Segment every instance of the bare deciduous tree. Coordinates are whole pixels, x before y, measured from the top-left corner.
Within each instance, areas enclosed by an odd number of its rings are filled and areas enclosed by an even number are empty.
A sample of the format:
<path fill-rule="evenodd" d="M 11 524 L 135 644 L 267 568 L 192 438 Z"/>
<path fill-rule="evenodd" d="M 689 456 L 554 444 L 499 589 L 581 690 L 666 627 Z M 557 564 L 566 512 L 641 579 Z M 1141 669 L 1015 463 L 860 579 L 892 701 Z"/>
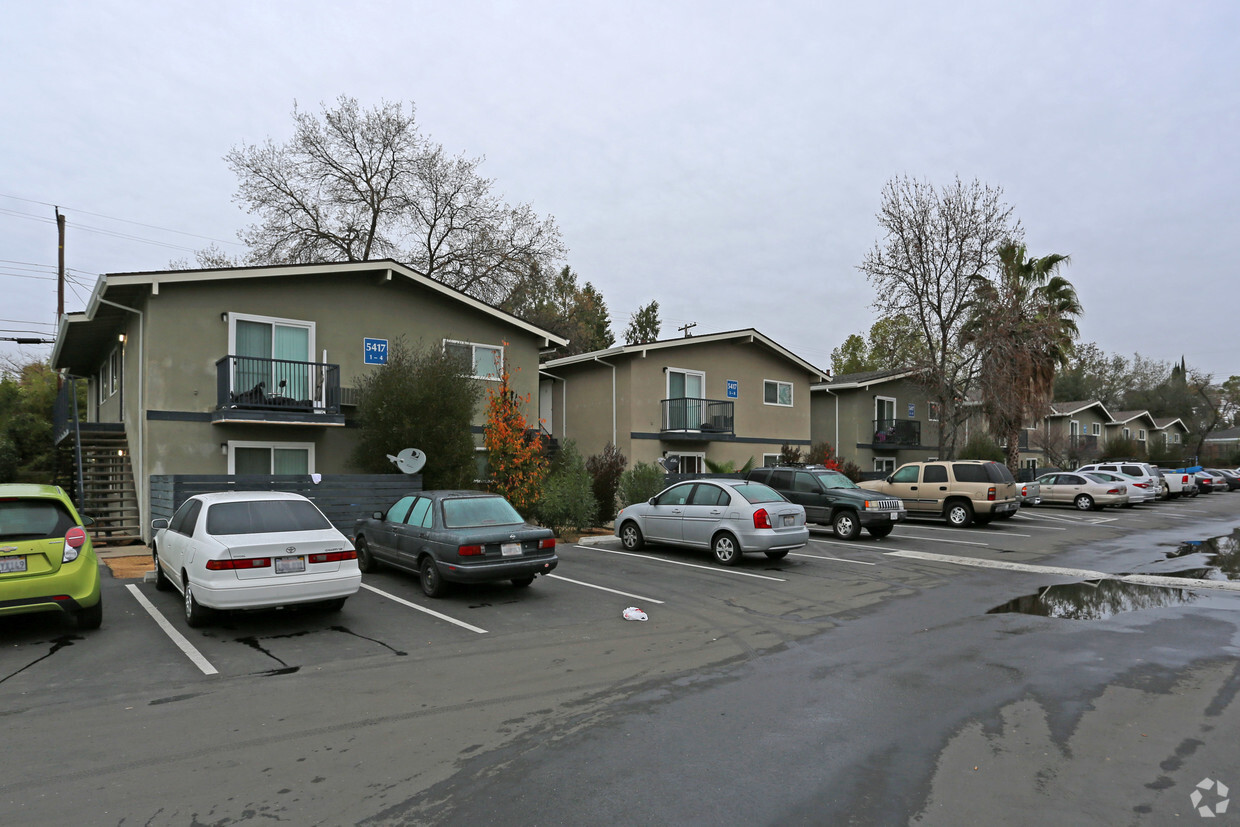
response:
<path fill-rule="evenodd" d="M 364 112 L 355 99 L 341 95 L 333 109 L 325 105 L 320 116 L 294 108 L 295 135 L 285 144 L 240 145 L 224 157 L 240 181 L 235 199 L 260 220 L 239 234 L 250 249 L 246 263 L 259 264 L 399 259 L 415 270 L 491 303 L 499 303 L 534 263 L 548 268 L 566 253 L 555 220 L 538 216 L 528 204 L 510 205 L 494 192 L 494 182 L 478 173 L 483 159 L 452 156 L 421 133 L 411 104 L 408 114 L 399 103 L 386 102 Z"/>
<path fill-rule="evenodd" d="M 911 320 L 924 345 L 911 368 L 919 369 L 927 395 L 940 406 L 940 457 L 954 457 L 959 429 L 969 414 L 963 403 L 976 371 L 976 350 L 961 345 L 959 334 L 966 318 L 972 290 L 970 279 L 991 269 L 996 264 L 999 247 L 1006 242 L 1019 243 L 1024 232 L 1002 197 L 1002 190 L 973 181 L 967 184 L 958 179 L 942 188 L 904 177 L 887 181 L 877 217 L 883 236 L 859 266 L 877 294 L 873 306 L 881 317 L 904 316 Z"/>

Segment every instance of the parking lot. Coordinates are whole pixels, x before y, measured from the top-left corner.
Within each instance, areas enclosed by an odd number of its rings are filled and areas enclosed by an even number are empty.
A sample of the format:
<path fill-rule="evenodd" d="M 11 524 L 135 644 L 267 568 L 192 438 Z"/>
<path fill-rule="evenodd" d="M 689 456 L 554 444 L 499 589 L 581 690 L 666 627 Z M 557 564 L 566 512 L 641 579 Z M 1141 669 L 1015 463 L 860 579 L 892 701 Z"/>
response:
<path fill-rule="evenodd" d="M 354 748 L 374 762 L 386 753 L 377 742 L 393 730 L 427 749 L 393 780 L 407 797 L 451 776 L 453 762 L 468 753 L 493 749 L 556 718 L 596 714 L 631 688 L 659 680 L 689 680 L 702 670 L 776 650 L 857 618 L 873 605 L 936 588 L 984 567 L 996 575 L 1011 574 L 1010 593 L 995 593 L 996 604 L 1028 591 L 1029 574 L 1056 581 L 1087 579 L 1100 573 L 1161 577 L 1171 572 L 1159 553 L 1134 566 L 1131 550 L 1227 534 L 1239 523 L 1240 496 L 1217 495 L 1096 513 L 1044 507 L 1024 510 L 1011 520 L 955 530 L 940 522 L 910 521 L 882 540 L 837 541 L 829 529 L 814 527 L 810 543 L 776 562 L 754 554 L 732 569 L 715 564 L 708 553 L 655 547 L 626 553 L 614 537 L 559 545 L 560 567 L 525 590 L 502 584 L 458 587 L 442 600 L 424 597 L 414 576 L 387 570 L 364 576 L 362 589 L 337 614 L 311 609 L 234 613 L 199 631 L 186 627 L 179 596 L 139 579 L 104 578 L 104 627 L 83 633 L 47 614 L 0 619 L 0 689 L 14 742 L 30 759 L 0 782 L 0 815 L 62 819 L 65 811 L 30 797 L 30 787 L 95 774 L 108 812 L 151 818 L 159 810 L 157 794 L 134 793 L 136 779 L 155 766 L 208 765 L 233 785 L 239 767 L 270 766 L 300 798 L 269 806 L 295 821 L 337 823 L 323 813 L 328 790 L 313 791 L 302 776 L 315 764 L 297 766 L 312 750 L 268 752 L 273 743 L 339 743 L 335 731 L 376 743 Z M 70 767 L 44 736 L 61 727 L 89 731 L 124 751 L 90 750 Z M 357 819 L 382 809 L 355 771 L 330 762 L 335 795 L 346 795 Z M 187 809 L 162 810 L 155 823 L 176 823 L 171 813 L 234 812 L 209 793 L 182 789 Z M 178 714 L 194 719 L 194 749 L 175 746 Z M 1229 599 L 1233 581 L 1192 582 Z M 212 749 L 236 750 L 228 766 L 202 758 Z M 624 621 L 621 614 L 630 605 L 647 612 L 649 622 Z M 266 795 L 267 780 L 238 802 Z M 86 803 L 73 820 L 92 820 Z"/>

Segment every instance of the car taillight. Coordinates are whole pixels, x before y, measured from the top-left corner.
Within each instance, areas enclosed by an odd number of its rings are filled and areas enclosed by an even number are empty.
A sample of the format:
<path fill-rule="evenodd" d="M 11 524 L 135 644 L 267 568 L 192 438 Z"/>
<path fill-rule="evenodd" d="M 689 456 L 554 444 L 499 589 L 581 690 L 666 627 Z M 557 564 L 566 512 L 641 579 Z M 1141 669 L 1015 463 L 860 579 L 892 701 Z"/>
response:
<path fill-rule="evenodd" d="M 1107 493 L 1111 495 L 1117 495 L 1122 492 L 1117 488 L 1113 488 L 1107 491 Z"/>
<path fill-rule="evenodd" d="M 87 538 L 86 532 L 83 528 L 75 526 L 71 528 L 66 532 L 65 539 L 65 544 L 62 553 L 62 563 L 68 563 L 77 559 L 80 553 L 80 549 L 84 545 Z"/>
<path fill-rule="evenodd" d="M 770 529 L 772 526 L 768 512 L 763 508 L 758 508 L 753 515 L 753 523 L 755 528 L 760 529 Z"/>
<path fill-rule="evenodd" d="M 1184 475 L 1182 479 L 1182 483 L 1183 485 L 1187 485 L 1189 481 L 1188 476 Z"/>
<path fill-rule="evenodd" d="M 1140 482 L 1136 482 L 1132 485 L 1144 489 L 1150 487 L 1150 483 Z"/>
<path fill-rule="evenodd" d="M 257 558 L 219 559 L 208 560 L 205 565 L 205 569 L 213 571 L 254 569 L 270 567 L 272 563 L 269 557 Z"/>
<path fill-rule="evenodd" d="M 1021 496 L 1023 497 L 1027 497 L 1028 495 L 1028 490 L 1027 486 L 1022 486 L 1021 492 Z"/>
<path fill-rule="evenodd" d="M 541 549 L 554 549 L 556 546 L 556 540 L 553 538 L 544 538 L 539 541 L 538 548 Z"/>
<path fill-rule="evenodd" d="M 481 545 L 463 545 L 458 547 L 458 556 L 477 556 L 482 554 L 483 550 Z"/>
<path fill-rule="evenodd" d="M 992 501 L 996 500 L 996 488 L 991 486 L 988 490 L 987 500 Z"/>
<path fill-rule="evenodd" d="M 339 562 L 349 560 L 356 559 L 357 555 L 356 551 L 350 550 L 351 551 L 332 552 L 309 555 L 309 563 L 318 563 Z"/>

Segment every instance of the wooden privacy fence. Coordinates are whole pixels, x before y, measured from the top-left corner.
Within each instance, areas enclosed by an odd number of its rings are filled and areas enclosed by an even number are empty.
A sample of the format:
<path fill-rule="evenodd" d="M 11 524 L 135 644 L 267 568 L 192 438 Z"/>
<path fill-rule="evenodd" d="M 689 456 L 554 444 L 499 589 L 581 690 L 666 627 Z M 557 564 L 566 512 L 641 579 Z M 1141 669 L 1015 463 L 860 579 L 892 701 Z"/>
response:
<path fill-rule="evenodd" d="M 317 484 L 310 475 L 151 475 L 150 480 L 150 519 L 170 518 L 184 501 L 195 494 L 228 491 L 280 491 L 300 494 L 313 501 L 331 522 L 347 536 L 351 536 L 355 521 L 376 511 L 385 511 L 399 498 L 409 493 L 422 490 L 422 474 L 389 474 L 367 475 L 320 475 Z"/>

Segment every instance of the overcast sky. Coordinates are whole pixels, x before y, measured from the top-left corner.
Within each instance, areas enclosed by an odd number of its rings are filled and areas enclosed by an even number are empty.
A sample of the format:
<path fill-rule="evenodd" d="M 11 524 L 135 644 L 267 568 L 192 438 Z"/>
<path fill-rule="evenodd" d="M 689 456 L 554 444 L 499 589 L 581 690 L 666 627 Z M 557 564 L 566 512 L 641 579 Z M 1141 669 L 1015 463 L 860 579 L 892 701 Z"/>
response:
<path fill-rule="evenodd" d="M 618 337 L 636 307 L 658 299 L 665 338 L 692 321 L 697 334 L 754 326 L 818 366 L 829 367 L 831 350 L 874 322 L 872 289 L 857 267 L 880 236 L 875 216 L 884 182 L 902 174 L 943 185 L 957 176 L 1001 187 L 1024 226 L 1030 255 L 1071 254 L 1070 278 L 1083 302 L 1082 337 L 1113 353 L 1187 362 L 1222 379 L 1240 372 L 1235 241 L 1240 227 L 1240 3 L 1232 2 L 756 2 L 309 2 L 10 2 L 0 30 L 4 125 L 0 132 L 0 336 L 54 334 L 56 235 L 52 204 L 68 215 L 69 311 L 82 310 L 98 273 L 159 270 L 211 243 L 240 254 L 236 233 L 251 220 L 233 201 L 237 181 L 221 157 L 234 145 L 291 137 L 293 101 L 313 112 L 345 93 L 369 108 L 384 100 L 413 102 L 423 131 L 451 152 L 486 157 L 482 170 L 506 198 L 555 217 L 569 250 L 567 264 L 602 291 Z M 0 357 L 44 357 L 52 348 L 0 343 Z"/>

